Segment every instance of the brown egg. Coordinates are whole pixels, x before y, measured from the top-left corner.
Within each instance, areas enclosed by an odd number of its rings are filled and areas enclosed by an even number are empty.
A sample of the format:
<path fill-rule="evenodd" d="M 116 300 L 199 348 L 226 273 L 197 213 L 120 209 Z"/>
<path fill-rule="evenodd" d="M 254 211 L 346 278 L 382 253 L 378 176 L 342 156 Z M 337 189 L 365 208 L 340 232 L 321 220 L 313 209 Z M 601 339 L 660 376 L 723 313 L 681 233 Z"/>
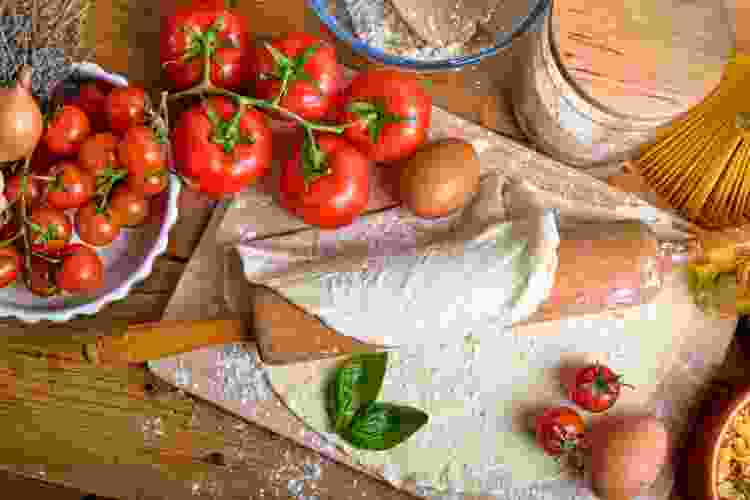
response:
<path fill-rule="evenodd" d="M 603 500 L 629 500 L 638 496 L 647 487 L 656 480 L 662 468 L 668 459 L 669 445 L 668 433 L 660 421 L 652 417 L 633 417 L 606 417 L 597 421 L 593 426 L 589 434 L 589 441 L 591 448 L 591 474 L 594 490 Z"/>
<path fill-rule="evenodd" d="M 410 158 L 402 163 L 399 187 L 400 198 L 407 207 L 420 217 L 439 217 L 447 215 L 467 204 L 477 191 L 480 177 L 480 163 L 478 157 L 471 144 L 455 139 L 449 139 L 424 146 Z"/>

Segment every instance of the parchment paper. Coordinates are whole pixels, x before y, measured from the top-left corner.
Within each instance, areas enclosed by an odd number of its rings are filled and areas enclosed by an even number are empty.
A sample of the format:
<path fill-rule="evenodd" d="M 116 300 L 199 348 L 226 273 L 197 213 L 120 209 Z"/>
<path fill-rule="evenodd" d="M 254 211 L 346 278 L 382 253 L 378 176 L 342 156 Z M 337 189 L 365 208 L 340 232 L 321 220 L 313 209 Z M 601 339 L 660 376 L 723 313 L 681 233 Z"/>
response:
<path fill-rule="evenodd" d="M 514 206 L 524 211 L 529 203 L 559 209 L 563 219 L 585 217 L 596 221 L 639 219 L 649 223 L 659 237 L 670 239 L 684 237 L 688 225 L 664 211 L 656 209 L 636 196 L 613 190 L 603 183 L 535 152 L 525 147 L 439 109 L 434 108 L 432 138 L 456 137 L 470 141 L 478 152 L 484 174 L 500 171 L 517 188 Z M 231 206 L 219 208 L 189 264 L 165 314 L 168 319 L 193 319 L 225 316 L 232 312 L 226 307 L 225 290 L 226 276 L 242 276 L 238 258 L 227 259 L 233 246 L 243 239 L 285 234 L 305 227 L 299 220 L 289 217 L 274 200 L 275 178 L 269 180 L 243 194 Z M 672 308 L 673 329 L 662 349 L 656 368 L 646 373 L 632 373 L 634 377 L 645 382 L 638 387 L 639 408 L 655 413 L 666 420 L 675 432 L 685 429 L 686 410 L 695 394 L 714 368 L 721 363 L 733 333 L 734 320 L 718 321 L 703 329 L 694 329 L 695 309 L 689 301 L 679 300 Z M 225 382 L 221 375 L 225 349 L 215 347 L 151 363 L 151 368 L 160 377 L 241 416 L 296 440 L 344 463 L 352 461 L 323 436 L 313 432 L 288 411 L 277 398 L 243 400 L 224 390 Z M 536 498 L 556 498 L 578 494 L 583 498 L 591 494 L 580 482 L 556 481 L 536 490 Z M 615 329 L 630 318 L 649 314 L 649 307 L 630 310 L 629 315 L 617 314 L 576 320 L 581 328 L 605 324 Z M 375 187 L 370 206 L 373 211 L 392 205 L 383 175 L 386 169 L 374 169 L 372 174 Z M 560 336 L 561 332 L 554 322 L 524 327 L 526 337 Z M 671 488 L 670 474 L 666 474 L 664 481 L 653 492 L 655 497 L 666 498 Z M 528 394 L 532 399 L 539 395 L 538 405 L 553 403 L 541 388 Z M 278 159 L 291 149 L 278 139 Z M 522 489 L 516 498 L 533 498 L 530 492 Z"/>

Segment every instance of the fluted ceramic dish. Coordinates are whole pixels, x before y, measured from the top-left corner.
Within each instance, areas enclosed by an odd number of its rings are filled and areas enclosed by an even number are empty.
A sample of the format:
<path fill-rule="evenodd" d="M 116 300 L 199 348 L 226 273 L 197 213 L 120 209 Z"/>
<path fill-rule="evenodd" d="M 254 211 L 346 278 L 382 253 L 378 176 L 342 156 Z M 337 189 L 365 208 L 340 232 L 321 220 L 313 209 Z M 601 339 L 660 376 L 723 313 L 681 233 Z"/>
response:
<path fill-rule="evenodd" d="M 13 317 L 29 323 L 47 320 L 58 322 L 68 321 L 78 315 L 93 315 L 107 305 L 125 298 L 136 284 L 143 281 L 151 274 L 155 260 L 166 251 L 170 229 L 174 226 L 178 216 L 178 198 L 180 183 L 176 177 L 170 176 L 169 186 L 166 191 L 150 200 L 150 213 L 147 223 L 140 227 L 124 229 L 119 238 L 108 247 L 96 250 L 104 261 L 106 270 L 105 285 L 97 295 L 85 297 L 63 296 L 47 298 L 34 296 L 23 286 L 0 289 L 0 317 Z M 107 72 L 97 65 L 90 63 L 76 64 L 78 72 L 83 78 L 103 80 L 119 87 L 127 86 L 128 82 L 125 77 Z M 77 235 L 73 241 L 78 241 Z"/>

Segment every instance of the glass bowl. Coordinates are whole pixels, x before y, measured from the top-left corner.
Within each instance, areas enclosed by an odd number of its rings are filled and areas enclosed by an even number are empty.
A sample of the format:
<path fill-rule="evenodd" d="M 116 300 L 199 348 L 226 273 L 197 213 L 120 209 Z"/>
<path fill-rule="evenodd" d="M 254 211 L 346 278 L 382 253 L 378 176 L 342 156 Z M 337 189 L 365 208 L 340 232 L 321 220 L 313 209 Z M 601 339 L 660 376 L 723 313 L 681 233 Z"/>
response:
<path fill-rule="evenodd" d="M 430 72 L 459 70 L 467 66 L 474 65 L 486 57 L 494 55 L 511 45 L 515 39 L 529 31 L 540 28 L 551 9 L 552 0 L 503 0 L 513 4 L 510 9 L 502 2 L 498 8 L 500 13 L 504 8 L 509 18 L 502 23 L 509 28 L 494 34 L 495 41 L 473 53 L 438 59 L 420 59 L 400 56 L 388 53 L 381 48 L 369 44 L 354 34 L 351 27 L 343 16 L 336 16 L 330 6 L 343 0 L 307 0 L 307 4 L 316 14 L 320 20 L 337 39 L 352 48 L 354 52 L 373 62 L 407 71 L 420 72 Z"/>

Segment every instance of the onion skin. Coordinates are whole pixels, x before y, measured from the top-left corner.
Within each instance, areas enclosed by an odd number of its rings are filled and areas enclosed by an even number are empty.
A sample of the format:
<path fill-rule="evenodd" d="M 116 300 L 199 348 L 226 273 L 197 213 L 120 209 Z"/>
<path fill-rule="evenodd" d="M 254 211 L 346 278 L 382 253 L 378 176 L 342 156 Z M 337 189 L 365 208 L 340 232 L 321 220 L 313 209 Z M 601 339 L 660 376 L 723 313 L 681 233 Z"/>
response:
<path fill-rule="evenodd" d="M 20 160 L 31 155 L 40 141 L 43 131 L 43 118 L 39 106 L 30 91 L 31 87 L 32 69 L 28 66 L 24 66 L 20 71 L 15 87 L 0 90 L 0 162 L 8 162 Z"/>

